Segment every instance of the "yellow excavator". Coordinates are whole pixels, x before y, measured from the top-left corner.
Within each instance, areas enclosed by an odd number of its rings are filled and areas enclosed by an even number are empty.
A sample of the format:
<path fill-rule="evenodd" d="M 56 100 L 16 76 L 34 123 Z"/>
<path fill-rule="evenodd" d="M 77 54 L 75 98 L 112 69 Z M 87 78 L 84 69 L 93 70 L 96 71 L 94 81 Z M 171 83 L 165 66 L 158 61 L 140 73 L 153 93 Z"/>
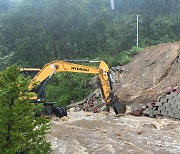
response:
<path fill-rule="evenodd" d="M 122 103 L 120 103 L 118 99 L 111 91 L 112 89 L 108 65 L 103 61 L 77 60 L 62 60 L 58 61 L 54 61 L 47 64 L 41 69 L 29 68 L 22 68 L 21 70 L 26 78 L 30 76 L 32 79 L 29 86 L 29 91 L 32 92 L 36 93 L 36 96 L 32 98 L 31 102 L 40 103 L 44 103 L 44 107 L 41 113 L 45 115 L 49 115 L 54 114 L 59 117 L 61 118 L 63 116 L 67 116 L 67 112 L 65 108 L 63 107 L 55 106 L 55 102 L 49 102 L 49 103 L 45 101 L 46 95 L 45 88 L 49 79 L 51 78 L 53 74 L 60 72 L 71 72 L 80 73 L 97 74 L 100 82 L 99 82 L 101 90 L 105 100 L 108 107 L 108 109 L 110 105 L 114 110 L 116 114 L 124 114 L 126 111 L 126 106 Z M 90 63 L 98 62 L 100 66 L 96 67 L 86 66 L 78 64 L 76 64 L 80 62 L 83 63 L 87 62 Z M 34 88 L 33 84 L 38 82 L 38 87 Z"/>

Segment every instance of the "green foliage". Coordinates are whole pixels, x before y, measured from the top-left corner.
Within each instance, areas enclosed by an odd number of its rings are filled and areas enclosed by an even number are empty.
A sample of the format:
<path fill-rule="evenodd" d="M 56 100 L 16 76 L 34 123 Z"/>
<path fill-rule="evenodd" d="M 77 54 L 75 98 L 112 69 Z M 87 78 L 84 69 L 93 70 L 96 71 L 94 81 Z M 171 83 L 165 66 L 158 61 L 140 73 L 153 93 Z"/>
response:
<path fill-rule="evenodd" d="M 114 66 L 128 64 L 126 63 L 130 62 L 131 59 L 134 55 L 143 50 L 144 49 L 139 47 L 133 46 L 130 50 L 124 51 L 119 52 L 121 53 L 116 53 L 116 54 L 112 56 L 113 55 L 106 55 L 108 54 L 104 55 L 103 54 L 100 56 L 96 57 L 96 60 L 100 60 L 100 59 L 105 61 L 108 65 L 110 67 Z"/>
<path fill-rule="evenodd" d="M 91 79 L 92 75 L 87 74 L 67 73 L 61 73 L 54 75 L 49 84 L 48 84 L 46 89 L 47 93 L 47 101 L 51 101 L 56 102 L 59 104 L 57 105 L 66 106 L 68 103 L 69 105 L 71 101 L 75 102 L 84 98 L 88 95 L 90 91 L 90 86 L 89 88 L 88 83 Z"/>
<path fill-rule="evenodd" d="M 131 49 L 136 43 L 136 14 L 139 14 L 139 40 L 140 45 L 146 46 L 171 41 L 175 41 L 180 39 L 180 34 L 178 30 L 180 28 L 179 15 L 180 2 L 176 0 L 172 2 L 171 0 L 154 0 L 150 1 L 144 0 L 138 0 L 134 1 L 130 0 L 121 0 L 115 1 L 115 11 L 110 10 L 110 0 L 95 0 L 97 1 L 83 0 L 24 0 L 19 2 L 17 6 L 10 9 L 4 13 L 0 14 L 0 46 L 4 47 L 6 51 L 0 51 L 5 56 L 13 52 L 15 53 L 10 61 L 22 65 L 20 66 L 40 67 L 52 60 L 57 59 L 78 59 L 87 57 L 104 56 L 104 54 L 112 56 L 116 55 L 120 52 Z M 9 6 L 9 1 L 5 0 L 2 0 L 2 6 Z"/>
<path fill-rule="evenodd" d="M 122 65 L 129 63 L 130 62 L 132 57 L 139 52 L 142 51 L 142 48 L 138 48 L 140 47 L 133 46 L 132 49 L 131 49 L 128 51 L 126 51 L 120 52 L 119 57 L 119 63 L 124 64 Z"/>
<path fill-rule="evenodd" d="M 12 64 L 10 62 L 12 58 L 14 53 L 13 52 L 8 55 L 2 56 L 1 55 L 0 53 L 0 60 L 1 61 L 0 66 L 0 71 L 1 71 Z M 0 50 L 1 50 L 1 49 L 0 48 Z"/>
<path fill-rule="evenodd" d="M 150 34 L 148 39 L 146 39 L 147 42 L 146 43 L 150 45 L 158 44 L 162 43 L 173 42 L 174 40 L 178 40 L 178 36 L 172 27 L 174 26 L 174 20 L 173 16 L 164 16 L 160 15 L 162 16 L 157 16 L 152 22 L 150 25 L 151 34 Z"/>
<path fill-rule="evenodd" d="M 0 73 L 0 141 L 1 139 L 0 146 L 0 153 L 14 154 L 15 153 L 44 153 L 49 152 L 50 144 L 46 142 L 45 137 L 46 132 L 49 128 L 49 124 L 47 119 L 39 117 L 35 117 L 35 111 L 39 111 L 40 107 L 28 101 L 31 96 L 28 92 L 28 87 L 29 81 L 21 76 L 19 71 L 16 66 L 11 66 L 4 71 Z"/>
<path fill-rule="evenodd" d="M 10 0 L 0 0 L 0 13 L 2 13 L 8 10 L 9 9 L 11 4 L 10 5 Z"/>
<path fill-rule="evenodd" d="M 106 61 L 110 67 L 129 62 L 137 50 L 133 47 L 136 43 L 136 15 L 139 14 L 139 46 L 143 48 L 150 45 L 155 45 L 160 43 L 180 40 L 180 0 L 115 0 L 115 10 L 111 10 L 110 4 L 110 0 L 23 0 L 12 6 L 11 0 L 0 0 L 0 69 L 5 68 L 11 64 L 18 64 L 24 67 L 41 67 L 45 64 L 53 60 L 64 59 L 94 59 Z M 52 81 L 47 88 L 49 100 L 61 102 L 63 104 L 72 100 L 80 98 L 86 95 L 85 86 L 82 88 L 80 83 L 75 86 L 79 89 L 73 88 L 67 88 L 63 93 L 63 88 L 56 87 Z M 78 82 L 79 77 L 82 81 L 86 81 L 86 77 L 82 77 L 74 74 L 72 78 L 72 83 L 62 75 L 62 81 L 60 76 L 55 77 L 67 87 L 67 83 L 71 86 Z M 69 94 L 70 90 L 73 93 L 72 98 Z M 82 85 L 86 85 L 87 83 L 82 83 Z M 80 96 L 75 95 L 80 93 Z"/>

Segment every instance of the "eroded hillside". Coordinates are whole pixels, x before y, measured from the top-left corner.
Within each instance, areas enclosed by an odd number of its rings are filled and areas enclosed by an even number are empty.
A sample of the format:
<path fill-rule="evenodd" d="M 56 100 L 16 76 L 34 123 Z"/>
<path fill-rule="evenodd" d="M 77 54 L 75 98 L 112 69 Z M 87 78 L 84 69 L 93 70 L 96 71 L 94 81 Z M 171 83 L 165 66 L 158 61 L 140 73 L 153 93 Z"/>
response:
<path fill-rule="evenodd" d="M 114 89 L 116 94 L 119 98 L 120 100 L 125 102 L 128 103 L 146 103 L 150 101 L 152 101 L 156 99 L 158 94 L 162 93 L 164 90 L 170 87 L 180 86 L 180 42 L 177 42 L 173 43 L 162 44 L 155 46 L 146 48 L 145 50 L 137 54 L 130 63 L 124 66 L 124 70 L 121 74 L 121 77 L 118 82 L 115 86 Z"/>

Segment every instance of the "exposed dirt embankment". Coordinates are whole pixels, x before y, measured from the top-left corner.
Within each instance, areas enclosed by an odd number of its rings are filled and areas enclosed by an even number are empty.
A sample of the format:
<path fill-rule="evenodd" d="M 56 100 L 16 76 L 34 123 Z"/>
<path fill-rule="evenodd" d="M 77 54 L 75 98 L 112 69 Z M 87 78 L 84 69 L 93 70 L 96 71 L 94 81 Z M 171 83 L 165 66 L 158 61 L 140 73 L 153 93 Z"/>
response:
<path fill-rule="evenodd" d="M 156 96 L 161 93 L 170 86 L 172 87 L 176 86 L 180 86 L 180 42 L 176 42 L 174 43 L 161 44 L 156 46 L 146 48 L 145 50 L 137 54 L 130 63 L 124 66 L 125 68 L 121 75 L 122 75 L 115 87 L 114 86 L 115 93 L 121 101 L 123 101 L 127 103 L 146 103 L 154 100 L 158 97 Z"/>

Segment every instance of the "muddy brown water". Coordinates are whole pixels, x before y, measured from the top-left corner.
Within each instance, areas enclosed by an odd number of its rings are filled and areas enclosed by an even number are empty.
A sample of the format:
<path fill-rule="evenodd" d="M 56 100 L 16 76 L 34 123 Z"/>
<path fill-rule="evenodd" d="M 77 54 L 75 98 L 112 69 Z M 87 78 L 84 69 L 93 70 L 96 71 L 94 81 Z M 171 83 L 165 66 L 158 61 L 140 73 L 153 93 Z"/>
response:
<path fill-rule="evenodd" d="M 126 154 L 130 153 L 134 154 L 136 153 L 141 154 L 159 154 L 180 153 L 180 122 L 167 119 L 156 119 L 145 117 L 136 117 L 131 115 L 127 115 L 118 117 L 115 116 L 114 112 L 107 113 L 105 112 L 95 114 L 81 111 L 77 112 L 68 112 L 68 118 L 64 118 L 60 120 L 55 119 L 51 121 L 52 125 L 51 132 L 47 136 L 48 141 L 51 142 L 52 154 L 108 154 Z"/>

